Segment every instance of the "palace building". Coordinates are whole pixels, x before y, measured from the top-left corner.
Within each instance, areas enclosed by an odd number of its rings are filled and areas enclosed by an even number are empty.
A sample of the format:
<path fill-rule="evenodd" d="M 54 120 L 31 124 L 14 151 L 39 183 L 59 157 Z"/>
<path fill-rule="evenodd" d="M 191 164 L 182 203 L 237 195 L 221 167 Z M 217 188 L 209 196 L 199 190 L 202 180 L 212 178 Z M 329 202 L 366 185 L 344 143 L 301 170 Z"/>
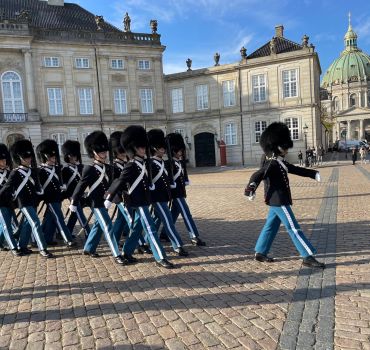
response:
<path fill-rule="evenodd" d="M 186 141 L 190 166 L 212 166 L 220 164 L 219 146 L 226 145 L 227 164 L 248 165 L 259 163 L 262 152 L 258 144 L 260 135 L 270 122 L 277 121 L 286 122 L 291 131 L 295 146 L 291 153 L 293 161 L 299 149 L 323 143 L 324 132 L 320 120 L 320 78 L 321 70 L 318 56 L 306 35 L 299 44 L 285 38 L 283 26 L 276 26 L 274 37 L 249 55 L 243 47 L 238 62 L 220 65 L 220 54 L 215 54 L 215 66 L 191 70 L 191 59 L 187 60 L 187 70 L 174 74 L 164 75 L 162 60 L 165 49 L 157 32 L 157 22 L 153 19 L 148 25 L 148 33 L 133 33 L 130 28 L 130 18 L 126 12 L 122 30 L 111 25 L 101 16 L 96 16 L 76 4 L 66 3 L 62 0 L 1 0 L 0 17 L 0 124 L 0 141 L 9 145 L 19 138 L 30 138 L 35 145 L 45 138 L 53 138 L 61 145 L 67 138 L 82 141 L 89 132 L 100 129 L 108 134 L 132 124 L 142 124 L 146 129 L 161 128 L 166 131 L 182 133 Z"/>

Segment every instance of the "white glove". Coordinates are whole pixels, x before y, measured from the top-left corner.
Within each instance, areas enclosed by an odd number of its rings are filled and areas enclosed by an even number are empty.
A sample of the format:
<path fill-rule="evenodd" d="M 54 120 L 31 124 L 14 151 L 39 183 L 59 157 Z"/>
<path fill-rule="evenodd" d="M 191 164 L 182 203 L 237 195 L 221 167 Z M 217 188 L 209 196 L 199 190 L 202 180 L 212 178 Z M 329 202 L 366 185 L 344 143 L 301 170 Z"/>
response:
<path fill-rule="evenodd" d="M 254 201 L 255 197 L 256 197 L 256 193 L 255 192 L 253 193 L 249 196 L 248 197 L 249 202 L 250 201 Z"/>
<path fill-rule="evenodd" d="M 44 190 L 42 188 L 40 191 L 36 191 L 36 194 L 40 196 L 44 194 Z"/>
<path fill-rule="evenodd" d="M 321 182 L 321 177 L 319 172 L 317 172 L 315 176 L 315 180 L 319 182 Z"/>
<path fill-rule="evenodd" d="M 171 184 L 170 183 L 170 188 L 173 189 L 175 189 L 177 186 L 177 184 L 175 183 Z"/>
<path fill-rule="evenodd" d="M 185 186 L 189 186 L 191 184 L 190 180 L 186 181 L 185 182 Z"/>
<path fill-rule="evenodd" d="M 149 186 L 149 188 L 151 191 L 155 190 L 155 184 L 151 184 L 153 185 Z"/>
<path fill-rule="evenodd" d="M 66 191 L 67 188 L 65 184 L 64 183 L 61 187 L 60 185 L 60 189 L 62 192 Z"/>
<path fill-rule="evenodd" d="M 112 206 L 112 202 L 108 200 L 105 200 L 104 203 L 105 208 L 108 209 Z"/>
<path fill-rule="evenodd" d="M 69 204 L 69 208 L 71 212 L 77 212 L 77 206 L 71 204 L 70 206 Z"/>

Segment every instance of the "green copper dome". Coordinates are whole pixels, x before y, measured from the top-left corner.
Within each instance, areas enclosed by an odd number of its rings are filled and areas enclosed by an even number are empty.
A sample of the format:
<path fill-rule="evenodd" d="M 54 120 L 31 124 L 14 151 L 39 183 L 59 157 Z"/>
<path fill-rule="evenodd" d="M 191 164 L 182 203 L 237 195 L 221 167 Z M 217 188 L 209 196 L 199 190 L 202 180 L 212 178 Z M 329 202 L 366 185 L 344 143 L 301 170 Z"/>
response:
<path fill-rule="evenodd" d="M 339 58 L 334 61 L 326 72 L 322 80 L 322 87 L 326 88 L 327 86 L 350 82 L 359 81 L 365 81 L 370 80 L 370 56 L 358 49 L 357 44 L 357 34 L 352 30 L 351 22 L 349 25 L 347 32 L 344 37 L 345 47 Z"/>

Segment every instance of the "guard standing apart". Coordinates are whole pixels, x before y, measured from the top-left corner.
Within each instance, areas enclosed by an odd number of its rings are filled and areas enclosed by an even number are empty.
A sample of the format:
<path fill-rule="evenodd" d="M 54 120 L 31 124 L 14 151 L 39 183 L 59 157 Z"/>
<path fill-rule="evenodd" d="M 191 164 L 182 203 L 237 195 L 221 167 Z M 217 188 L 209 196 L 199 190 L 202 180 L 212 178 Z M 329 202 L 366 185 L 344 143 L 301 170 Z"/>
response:
<path fill-rule="evenodd" d="M 45 239 L 48 245 L 57 245 L 54 240 L 55 228 L 57 228 L 61 235 L 67 247 L 72 247 L 76 246 L 71 233 L 64 221 L 64 217 L 61 206 L 64 195 L 61 193 L 66 190 L 62 183 L 60 159 L 58 145 L 54 140 L 46 139 L 39 144 L 36 148 L 37 157 L 41 163 L 39 171 L 39 177 L 43 192 L 43 196 L 42 197 L 47 207 L 44 216 L 42 227 Z"/>
<path fill-rule="evenodd" d="M 24 254 L 31 254 L 33 251 L 27 248 L 30 238 L 31 231 L 33 235 L 42 257 L 49 258 L 54 257 L 47 249 L 47 245 L 41 228 L 41 224 L 37 214 L 37 207 L 40 201 L 40 197 L 43 193 L 39 182 L 35 157 L 32 144 L 29 140 L 24 139 L 16 141 L 11 147 L 10 151 L 13 161 L 18 167 L 12 170 L 8 180 L 0 192 L 0 197 L 5 198 L 9 198 L 13 197 L 25 218 L 20 227 L 20 236 L 18 244 L 20 251 Z M 35 165 L 31 168 L 31 164 Z"/>
<path fill-rule="evenodd" d="M 185 186 L 189 184 L 189 180 L 187 176 L 185 164 L 185 144 L 182 135 L 178 133 L 171 133 L 167 135 L 172 153 L 173 165 L 173 176 L 176 187 L 171 190 L 171 194 L 172 200 L 171 205 L 171 211 L 174 223 L 175 223 L 180 213 L 183 218 L 191 240 L 191 244 L 198 246 L 206 246 L 205 242 L 199 238 L 199 232 L 190 212 L 189 206 L 186 201 L 186 191 Z M 169 163 L 167 163 L 167 168 L 169 171 Z"/>
<path fill-rule="evenodd" d="M 65 197 L 71 200 L 72 195 L 75 189 L 81 178 L 82 171 L 83 167 L 81 159 L 80 144 L 78 141 L 71 140 L 67 140 L 62 146 L 62 151 L 66 164 L 62 170 L 62 176 L 63 182 L 66 186 Z M 83 206 L 80 202 L 76 205 L 77 209 L 76 212 L 70 212 L 69 218 L 67 224 L 67 226 L 73 236 L 73 230 L 78 219 L 80 226 L 85 230 L 85 237 L 87 237 L 90 231 L 90 228 L 87 222 L 87 220 L 83 211 Z"/>
<path fill-rule="evenodd" d="M 165 163 L 163 157 L 166 152 L 166 142 L 164 132 L 160 129 L 153 129 L 148 132 L 148 139 L 152 156 L 151 161 L 152 168 L 153 184 L 155 186 L 154 190 L 150 192 L 152 204 L 154 209 L 154 220 L 157 231 L 162 221 L 163 227 L 171 243 L 174 250 L 179 256 L 188 256 L 188 252 L 183 247 L 183 243 L 179 233 L 176 230 L 168 204 L 171 198 L 171 184 L 173 188 L 177 184 L 172 184 L 173 180 L 170 179 L 168 172 L 165 167 Z"/>
<path fill-rule="evenodd" d="M 84 248 L 83 254 L 96 258 L 100 256 L 95 252 L 100 241 L 102 232 L 103 232 L 116 263 L 123 265 L 127 263 L 120 254 L 116 240 L 112 234 L 112 223 L 107 210 L 104 206 L 104 197 L 109 186 L 111 171 L 110 167 L 106 164 L 108 147 L 108 140 L 105 134 L 101 131 L 94 131 L 86 137 L 84 144 L 90 158 L 93 158 L 93 165 L 84 165 L 82 176 L 72 196 L 72 200 L 69 207 L 72 212 L 76 212 L 81 199 L 86 188 L 90 187 L 87 196 L 91 201 L 92 205 L 92 210 L 96 219 L 87 238 Z"/>
<path fill-rule="evenodd" d="M 305 236 L 298 223 L 291 208 L 292 202 L 292 198 L 289 184 L 288 173 L 291 173 L 300 176 L 313 178 L 320 182 L 320 176 L 318 171 L 295 166 L 287 162 L 284 158 L 288 151 L 288 149 L 293 147 L 293 142 L 291 139 L 290 132 L 286 124 L 279 122 L 274 122 L 268 126 L 261 136 L 260 144 L 266 156 L 260 169 L 252 175 L 245 190 L 245 195 L 254 200 L 256 190 L 261 181 L 264 180 L 265 188 L 265 202 L 269 207 L 269 211 L 266 222 L 260 234 L 255 247 L 255 260 L 262 262 L 272 262 L 275 260 L 267 255 L 279 229 L 281 222 L 285 226 L 296 248 L 302 257 L 304 266 L 319 268 L 324 268 L 326 265 L 318 261 L 313 256 L 316 252 L 316 250 Z"/>
<path fill-rule="evenodd" d="M 147 153 L 148 141 L 146 132 L 143 127 L 135 125 L 131 125 L 124 130 L 121 139 L 121 144 L 130 159 L 119 178 L 114 181 L 109 189 L 105 206 L 109 208 L 116 193 L 121 191 L 125 191 L 125 203 L 133 209 L 134 213 L 134 217 L 130 234 L 123 247 L 124 257 L 128 259 L 134 259 L 132 255 L 138 244 L 143 228 L 157 264 L 166 268 L 173 268 L 174 266 L 167 258 L 163 248 L 159 240 L 153 219 L 150 214 L 149 210 L 150 200 L 150 188 L 153 188 L 149 181 L 144 159 Z"/>
<path fill-rule="evenodd" d="M 17 247 L 17 243 L 13 235 L 12 219 L 15 219 L 15 216 L 13 206 L 13 202 L 1 195 L 0 200 L 0 225 L 1 223 L 0 232 L 0 246 L 4 249 L 3 245 L 4 239 L 5 239 L 12 254 L 16 256 L 22 256 L 22 254 Z M 4 186 L 8 179 L 10 172 L 11 161 L 9 152 L 5 144 L 0 143 L 0 189 Z"/>

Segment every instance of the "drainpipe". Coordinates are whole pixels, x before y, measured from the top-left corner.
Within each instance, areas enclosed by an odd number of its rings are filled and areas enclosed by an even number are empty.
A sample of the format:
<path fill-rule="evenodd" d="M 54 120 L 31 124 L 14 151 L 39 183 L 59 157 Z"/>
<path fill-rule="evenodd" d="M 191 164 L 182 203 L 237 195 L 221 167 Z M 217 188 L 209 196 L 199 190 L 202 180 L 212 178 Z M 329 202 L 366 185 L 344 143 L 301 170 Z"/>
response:
<path fill-rule="evenodd" d="M 239 97 L 240 111 L 240 115 L 241 133 L 241 146 L 242 162 L 242 166 L 245 166 L 244 155 L 244 139 L 243 120 L 242 99 L 242 91 L 241 74 L 241 70 L 239 66 L 238 70 L 239 80 Z"/>
<path fill-rule="evenodd" d="M 97 87 L 98 91 L 98 98 L 99 112 L 100 126 L 102 132 L 103 130 L 103 125 L 102 108 L 101 99 L 100 86 L 99 67 L 98 63 L 97 52 L 96 47 L 94 47 L 95 60 L 96 70 Z"/>

